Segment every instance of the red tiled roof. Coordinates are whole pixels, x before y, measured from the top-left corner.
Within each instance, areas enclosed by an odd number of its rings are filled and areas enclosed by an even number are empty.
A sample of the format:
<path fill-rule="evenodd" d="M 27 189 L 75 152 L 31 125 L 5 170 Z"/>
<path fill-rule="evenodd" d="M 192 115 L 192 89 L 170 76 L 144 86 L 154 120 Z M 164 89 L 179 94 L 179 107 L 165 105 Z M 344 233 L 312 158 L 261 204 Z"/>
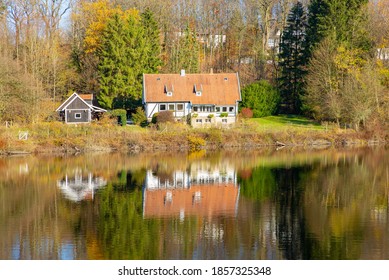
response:
<path fill-rule="evenodd" d="M 234 104 L 241 99 L 240 92 L 239 78 L 237 73 L 216 73 L 212 74 L 186 74 L 182 76 L 179 74 L 144 74 L 143 82 L 144 92 L 144 102 L 177 102 L 190 101 L 194 104 L 236 105 Z M 201 96 L 196 96 L 195 91 L 195 85 L 197 89 L 202 90 Z M 173 88 L 171 97 L 166 94 L 166 87 L 169 91 Z"/>
<path fill-rule="evenodd" d="M 80 97 L 84 100 L 93 100 L 93 94 L 79 94 Z"/>

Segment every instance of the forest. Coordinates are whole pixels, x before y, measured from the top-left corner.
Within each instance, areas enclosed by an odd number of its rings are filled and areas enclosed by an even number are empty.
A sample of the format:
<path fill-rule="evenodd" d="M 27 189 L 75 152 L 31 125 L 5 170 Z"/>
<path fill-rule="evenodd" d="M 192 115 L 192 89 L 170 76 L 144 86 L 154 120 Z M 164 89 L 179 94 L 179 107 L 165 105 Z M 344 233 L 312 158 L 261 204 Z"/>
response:
<path fill-rule="evenodd" d="M 177 73 L 183 68 L 189 73 L 238 72 L 241 80 L 242 92 L 241 107 L 269 114 L 290 114 L 303 115 L 321 122 L 326 121 L 355 128 L 388 132 L 389 117 L 389 0 L 307 0 L 303 1 L 285 0 L 171 0 L 167 1 L 147 0 L 0 0 L 0 118 L 2 127 L 5 122 L 24 123 L 35 123 L 56 120 L 55 110 L 59 103 L 73 92 L 95 94 L 101 106 L 107 109 L 125 109 L 131 113 L 141 106 L 142 73 Z M 276 106 L 270 111 L 265 109 L 267 101 L 263 102 L 259 96 L 264 92 L 271 94 L 270 100 L 276 100 Z"/>

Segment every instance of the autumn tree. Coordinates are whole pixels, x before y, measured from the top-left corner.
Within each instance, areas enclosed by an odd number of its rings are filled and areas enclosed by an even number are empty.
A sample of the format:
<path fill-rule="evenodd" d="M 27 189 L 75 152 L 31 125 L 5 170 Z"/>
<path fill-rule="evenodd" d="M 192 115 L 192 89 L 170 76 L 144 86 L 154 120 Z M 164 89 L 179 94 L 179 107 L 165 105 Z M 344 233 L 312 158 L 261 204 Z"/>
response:
<path fill-rule="evenodd" d="M 195 31 L 188 26 L 187 26 L 184 31 L 177 34 L 178 38 L 175 39 L 172 47 L 170 59 L 169 64 L 169 68 L 170 72 L 178 73 L 181 69 L 185 69 L 189 73 L 199 73 L 199 44 L 197 40 Z"/>

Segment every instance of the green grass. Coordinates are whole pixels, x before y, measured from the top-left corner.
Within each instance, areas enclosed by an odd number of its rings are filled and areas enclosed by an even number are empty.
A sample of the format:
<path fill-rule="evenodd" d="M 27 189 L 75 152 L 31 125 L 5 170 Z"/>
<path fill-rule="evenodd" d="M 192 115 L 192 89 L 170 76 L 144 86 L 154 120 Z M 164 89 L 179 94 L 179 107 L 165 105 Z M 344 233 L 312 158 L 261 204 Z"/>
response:
<path fill-rule="evenodd" d="M 288 129 L 293 128 L 291 129 L 296 129 L 303 128 L 301 129 L 322 130 L 326 128 L 318 123 L 305 117 L 293 115 L 280 115 L 276 116 L 271 116 L 260 118 L 253 118 L 248 121 L 257 125 L 259 130 L 277 130 Z"/>

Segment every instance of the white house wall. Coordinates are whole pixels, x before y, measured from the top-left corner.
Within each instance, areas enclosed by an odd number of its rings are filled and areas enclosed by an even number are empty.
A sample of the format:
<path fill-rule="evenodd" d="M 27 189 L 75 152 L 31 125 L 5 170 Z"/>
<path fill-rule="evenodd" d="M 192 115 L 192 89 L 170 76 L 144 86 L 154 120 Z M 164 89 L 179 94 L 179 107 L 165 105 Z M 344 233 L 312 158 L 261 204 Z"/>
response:
<path fill-rule="evenodd" d="M 173 114 L 175 118 L 181 118 L 187 116 L 191 111 L 191 106 L 189 102 L 173 102 L 169 103 L 148 103 L 145 105 L 146 113 L 148 119 L 151 120 L 151 119 L 155 113 L 157 113 L 161 112 L 160 108 L 161 105 L 165 105 L 166 110 L 161 110 L 164 111 L 169 111 L 169 105 L 174 107 Z M 183 105 L 183 110 L 179 111 L 177 109 L 177 105 Z"/>

